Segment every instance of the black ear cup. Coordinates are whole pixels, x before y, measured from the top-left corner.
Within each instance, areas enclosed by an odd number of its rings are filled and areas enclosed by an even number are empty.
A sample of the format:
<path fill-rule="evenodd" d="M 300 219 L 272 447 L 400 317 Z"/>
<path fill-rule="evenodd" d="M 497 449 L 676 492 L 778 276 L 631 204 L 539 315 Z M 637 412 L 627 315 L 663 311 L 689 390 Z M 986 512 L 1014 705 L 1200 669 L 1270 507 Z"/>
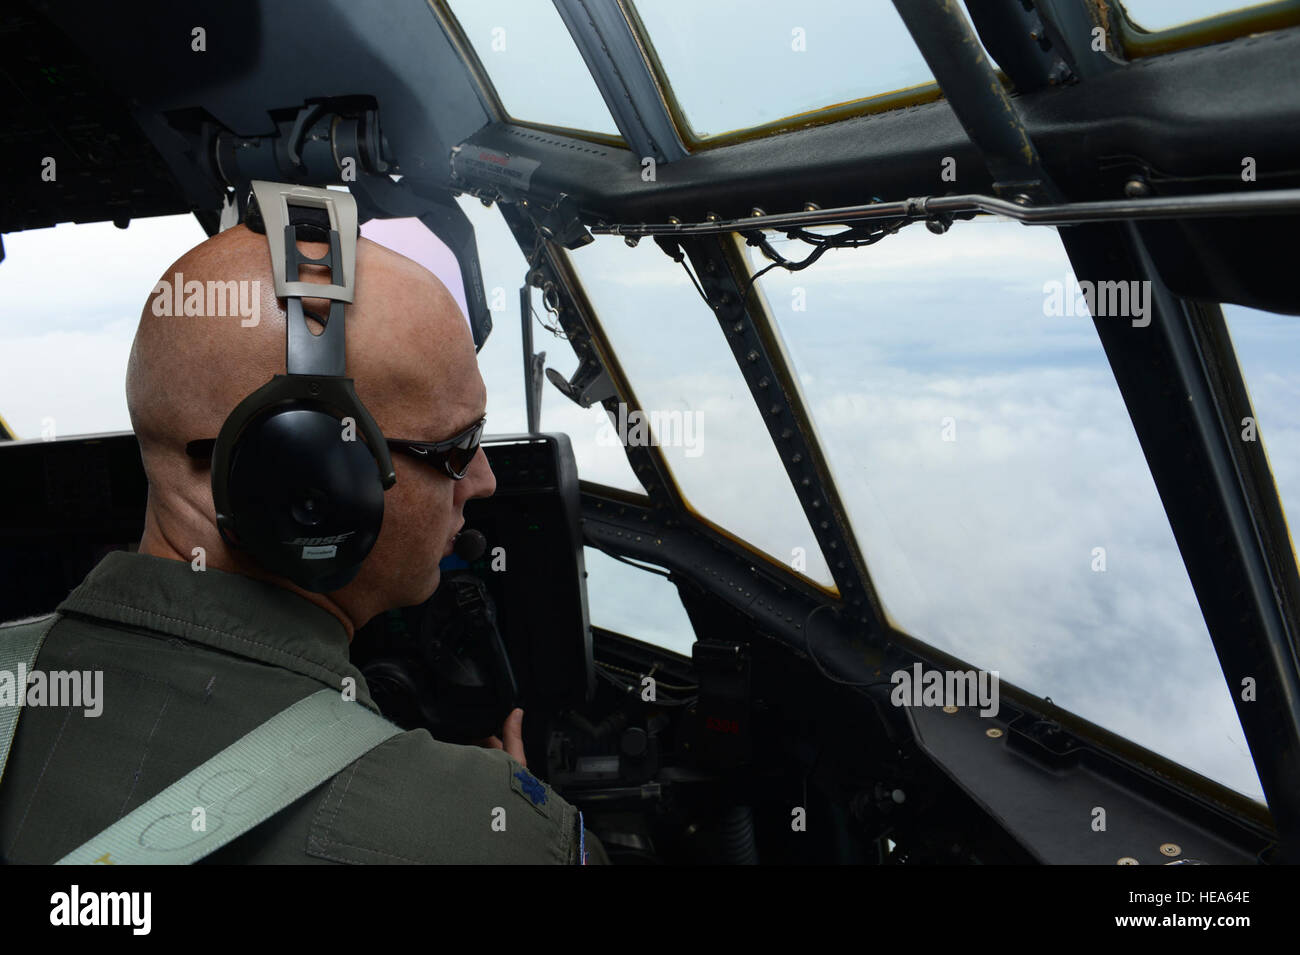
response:
<path fill-rule="evenodd" d="M 376 477 L 376 459 L 356 428 L 347 430 L 337 415 L 301 401 L 268 409 L 251 420 L 232 446 L 227 489 L 231 518 L 222 531 L 232 530 L 235 544 L 256 556 L 265 568 L 312 592 L 330 592 L 351 582 L 378 537 L 384 510 L 384 486 Z"/>
<path fill-rule="evenodd" d="M 226 419 L 212 447 L 211 478 L 217 525 L 224 541 L 249 553 L 263 568 L 312 592 L 330 592 L 352 581 L 377 540 L 383 520 L 383 493 L 397 481 L 387 441 L 356 393 L 353 379 L 346 377 L 345 306 L 355 295 L 355 242 L 358 232 L 355 200 L 346 192 L 253 180 L 251 202 L 261 211 L 249 226 L 267 234 L 277 295 L 286 301 L 286 370 L 243 399 Z M 329 315 L 321 335 L 310 332 L 302 308 L 302 296 L 329 298 Z M 321 259 L 306 258 L 296 247 L 299 238 L 327 238 L 331 252 Z M 330 271 L 329 285 L 299 281 L 303 264 L 323 265 Z"/>

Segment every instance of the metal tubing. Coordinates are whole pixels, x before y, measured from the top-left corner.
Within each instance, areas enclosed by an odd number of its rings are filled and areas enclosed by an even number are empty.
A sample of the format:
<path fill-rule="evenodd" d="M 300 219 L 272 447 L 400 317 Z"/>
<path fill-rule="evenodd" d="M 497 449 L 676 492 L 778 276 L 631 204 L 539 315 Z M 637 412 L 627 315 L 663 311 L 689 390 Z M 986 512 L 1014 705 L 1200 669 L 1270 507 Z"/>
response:
<path fill-rule="evenodd" d="M 918 220 L 963 213 L 988 213 L 1004 216 L 1028 225 L 1059 226 L 1094 222 L 1232 216 L 1293 214 L 1300 211 L 1300 189 L 1284 189 L 1245 193 L 1226 193 L 1180 197 L 1155 197 L 1054 204 L 1035 206 L 983 195 L 931 196 L 822 210 L 814 210 L 694 223 L 618 224 L 597 223 L 589 229 L 594 234 L 634 236 L 673 235 L 684 236 L 831 225 L 876 219 L 907 219 Z"/>

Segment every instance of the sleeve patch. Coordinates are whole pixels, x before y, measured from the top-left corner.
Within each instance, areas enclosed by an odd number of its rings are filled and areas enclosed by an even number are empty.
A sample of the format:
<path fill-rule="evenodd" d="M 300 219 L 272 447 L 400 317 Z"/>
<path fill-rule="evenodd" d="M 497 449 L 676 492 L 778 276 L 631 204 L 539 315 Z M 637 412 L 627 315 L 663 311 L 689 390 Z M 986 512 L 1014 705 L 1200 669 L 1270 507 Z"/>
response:
<path fill-rule="evenodd" d="M 511 788 L 522 798 L 526 799 L 539 814 L 547 816 L 546 808 L 550 795 L 548 787 L 517 764 L 512 764 L 513 768 L 511 775 Z"/>

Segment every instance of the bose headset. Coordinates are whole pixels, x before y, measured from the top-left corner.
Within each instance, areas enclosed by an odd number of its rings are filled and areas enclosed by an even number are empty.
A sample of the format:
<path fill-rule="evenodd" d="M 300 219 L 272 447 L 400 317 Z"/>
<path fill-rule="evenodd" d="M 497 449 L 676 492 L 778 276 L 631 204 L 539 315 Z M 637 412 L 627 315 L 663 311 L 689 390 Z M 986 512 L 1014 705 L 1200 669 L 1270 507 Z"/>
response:
<path fill-rule="evenodd" d="M 266 569 L 312 592 L 330 592 L 352 581 L 377 539 L 383 519 L 384 493 L 397 481 L 387 442 L 345 373 L 345 305 L 354 301 L 358 219 L 355 198 L 343 191 L 253 180 L 246 225 L 268 237 L 276 296 L 287 300 L 286 370 L 242 400 L 226 419 L 216 439 L 189 442 L 186 452 L 197 458 L 211 454 L 211 481 L 218 529 L 225 542 L 250 554 Z M 312 334 L 302 302 L 304 298 L 328 299 L 330 306 L 321 335 Z M 330 285 L 297 280 L 302 265 L 321 265 L 330 269 Z M 329 254 L 317 260 L 301 254 L 296 243 L 300 241 L 329 243 Z"/>

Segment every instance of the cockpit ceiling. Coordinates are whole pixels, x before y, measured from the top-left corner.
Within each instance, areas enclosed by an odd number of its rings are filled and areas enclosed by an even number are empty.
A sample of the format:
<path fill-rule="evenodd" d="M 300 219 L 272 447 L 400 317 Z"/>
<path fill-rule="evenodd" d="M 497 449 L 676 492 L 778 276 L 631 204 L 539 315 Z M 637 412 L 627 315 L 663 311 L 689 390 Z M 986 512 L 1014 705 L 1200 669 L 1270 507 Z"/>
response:
<path fill-rule="evenodd" d="M 421 0 L 372 8 L 324 0 L 305 21 L 292 5 L 202 0 L 182 9 L 158 0 L 144 0 L 128 21 L 110 5 L 82 0 L 58 0 L 35 7 L 11 1 L 0 27 L 10 85 L 3 135 L 13 141 L 0 160 L 9 183 L 31 183 L 0 198 L 0 229 L 11 231 L 68 220 L 87 221 L 195 210 L 216 215 L 227 186 L 211 155 L 214 128 L 239 138 L 275 136 L 278 116 L 323 98 L 362 97 L 376 103 L 393 168 L 422 189 L 455 189 L 448 160 L 455 145 L 471 142 L 517 153 L 538 165 L 528 190 L 544 201 L 561 192 L 577 198 L 588 213 L 627 221 L 745 215 L 757 204 L 770 212 L 927 194 L 935 189 L 931 157 L 952 156 L 971 192 L 990 186 L 981 158 L 947 103 L 941 100 L 878 113 L 803 114 L 796 130 L 689 152 L 693 123 L 712 134 L 923 79 L 914 45 L 901 42 L 897 71 L 818 96 L 818 81 L 760 77 L 777 73 L 775 60 L 756 63 L 754 92 L 731 113 L 710 118 L 700 82 L 667 75 L 665 115 L 684 109 L 683 151 L 660 162 L 653 178 L 645 177 L 643 157 L 598 122 L 597 136 L 524 126 L 498 98 L 491 47 L 468 41 L 451 14 Z M 1300 37 L 1289 31 L 1271 35 L 1268 42 L 1234 41 L 1218 44 L 1211 57 L 1195 53 L 1161 56 L 1068 86 L 1021 94 L 1015 102 L 1047 168 L 1076 201 L 1112 194 L 1132 166 L 1141 166 L 1175 186 L 1239 167 L 1242 144 L 1249 143 L 1260 168 L 1285 169 L 1300 147 L 1300 118 L 1288 97 L 1261 104 L 1255 83 L 1296 87 Z M 661 8 L 643 3 L 652 62 L 690 54 L 693 49 L 655 30 Z M 579 74 L 575 51 L 566 48 L 565 99 L 585 93 L 589 113 L 603 112 L 593 76 Z M 32 144 L 74 155 L 56 184 L 29 175 Z M 813 8 L 802 41 L 783 26 L 781 52 L 821 36 Z M 540 111 L 521 120 L 557 126 L 576 119 Z M 507 51 L 529 46 L 504 16 Z M 196 23 L 203 29 L 202 50 L 194 50 Z M 661 130 L 654 144 L 673 152 Z"/>

